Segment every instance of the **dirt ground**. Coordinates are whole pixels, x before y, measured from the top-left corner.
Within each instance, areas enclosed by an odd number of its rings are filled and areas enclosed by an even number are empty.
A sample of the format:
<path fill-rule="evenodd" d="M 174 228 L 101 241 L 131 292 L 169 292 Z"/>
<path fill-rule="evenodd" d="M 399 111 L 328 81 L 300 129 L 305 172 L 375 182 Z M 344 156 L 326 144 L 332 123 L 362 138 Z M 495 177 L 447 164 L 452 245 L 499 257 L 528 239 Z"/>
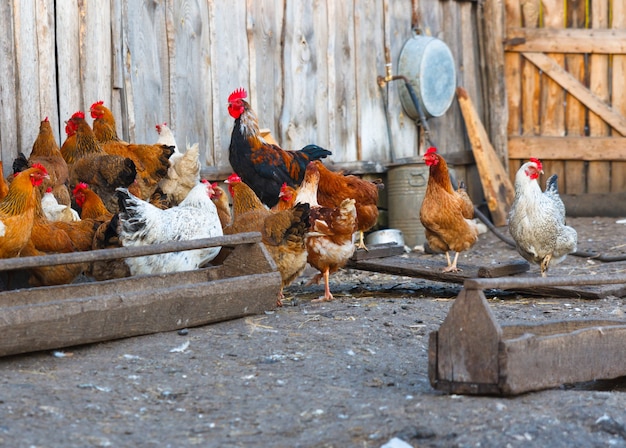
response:
<path fill-rule="evenodd" d="M 428 381 L 427 358 L 428 335 L 442 323 L 460 286 L 354 270 L 346 270 L 332 277 L 331 287 L 337 300 L 330 303 L 311 303 L 322 291 L 322 285 L 303 285 L 313 272 L 309 271 L 285 292 L 293 298 L 285 307 L 264 314 L 190 329 L 65 349 L 57 352 L 41 352 L 0 359 L 0 446 L 20 447 L 381 447 L 396 437 L 413 447 L 626 447 L 626 378 L 572 385 L 510 398 L 447 395 L 433 389 Z M 626 299 L 611 296 L 601 300 L 527 296 L 491 290 L 488 300 L 499 322 L 595 317 L 624 318 Z M 576 218 L 569 221 L 579 232 L 579 249 L 614 255 L 626 254 L 626 224 L 617 224 L 615 218 Z M 519 258 L 515 251 L 488 232 L 460 262 L 480 264 Z M 605 263 L 571 255 L 564 263 L 553 268 L 550 275 L 626 273 L 626 262 Z M 421 257 L 444 257 L 411 252 L 417 263 Z"/>

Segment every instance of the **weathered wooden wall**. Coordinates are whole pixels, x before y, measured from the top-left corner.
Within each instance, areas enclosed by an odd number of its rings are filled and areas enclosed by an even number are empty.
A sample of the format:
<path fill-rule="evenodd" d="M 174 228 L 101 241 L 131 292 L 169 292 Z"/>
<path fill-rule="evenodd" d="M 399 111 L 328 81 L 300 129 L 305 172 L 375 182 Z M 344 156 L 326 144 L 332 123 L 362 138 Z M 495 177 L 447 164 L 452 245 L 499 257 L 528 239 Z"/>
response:
<path fill-rule="evenodd" d="M 0 4 L 0 152 L 7 174 L 12 160 L 19 151 L 29 154 L 41 120 L 48 115 L 61 143 L 64 139 L 64 123 L 75 110 L 86 110 L 94 101 L 103 100 L 118 116 L 118 133 L 134 142 L 156 141 L 155 124 L 165 121 L 173 128 L 180 144 L 200 142 L 205 167 L 204 174 L 217 179 L 230 173 L 227 152 L 233 122 L 226 109 L 227 96 L 236 88 L 245 86 L 263 127 L 269 128 L 285 148 L 297 149 L 313 141 L 334 151 L 329 163 L 361 172 L 383 172 L 393 160 L 417 156 L 419 135 L 415 122 L 403 112 L 398 95 L 399 85 L 392 83 L 381 89 L 376 76 L 385 74 L 386 53 L 391 59 L 394 75 L 402 46 L 412 35 L 414 24 L 426 34 L 441 38 L 451 49 L 456 60 L 458 84 L 466 88 L 481 112 L 485 106 L 481 84 L 476 27 L 477 7 L 475 2 L 427 0 L 308 1 L 264 0 L 190 0 L 139 2 L 124 0 L 13 0 Z M 456 101 L 444 116 L 429 120 L 433 139 L 444 154 L 466 154 L 471 150 Z M 472 190 L 476 197 L 481 193 L 476 177 Z"/>
<path fill-rule="evenodd" d="M 588 211 L 599 210 L 599 202 L 606 203 L 626 192 L 626 3 L 622 0 L 506 0 L 506 80 L 508 94 L 510 174 L 512 178 L 521 164 L 530 157 L 543 159 L 545 176 L 558 173 L 560 188 L 573 208 L 581 206 L 581 201 L 586 202 Z M 626 204 L 613 203 L 613 209 L 618 213 L 626 213 Z"/>

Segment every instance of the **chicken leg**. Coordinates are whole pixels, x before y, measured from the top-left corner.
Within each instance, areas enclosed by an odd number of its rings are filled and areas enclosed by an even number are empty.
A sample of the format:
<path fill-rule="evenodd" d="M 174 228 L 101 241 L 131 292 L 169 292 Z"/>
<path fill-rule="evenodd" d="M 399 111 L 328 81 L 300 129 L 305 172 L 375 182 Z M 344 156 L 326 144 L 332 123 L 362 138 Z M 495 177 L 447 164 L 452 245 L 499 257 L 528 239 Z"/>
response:
<path fill-rule="evenodd" d="M 552 256 L 552 254 L 549 254 L 545 256 L 541 262 L 540 266 L 541 274 L 542 277 L 547 277 L 547 273 Z"/>
<path fill-rule="evenodd" d="M 450 252 L 446 251 L 446 255 L 448 266 L 444 268 L 442 272 L 457 272 L 461 271 L 461 269 L 457 267 L 457 259 L 458 261 L 459 252 L 456 252 L 454 258 L 453 262 L 451 264 L 449 253 Z"/>
<path fill-rule="evenodd" d="M 331 292 L 330 293 L 329 280 L 329 270 L 328 268 L 324 270 L 323 274 L 325 285 L 325 292 L 324 296 L 322 296 L 316 299 L 313 299 L 312 302 L 325 302 L 334 300 L 334 298 Z"/>
<path fill-rule="evenodd" d="M 359 242 L 355 244 L 357 250 L 358 249 L 364 249 L 365 251 L 369 251 L 364 242 L 364 233 L 363 231 L 359 231 Z"/>

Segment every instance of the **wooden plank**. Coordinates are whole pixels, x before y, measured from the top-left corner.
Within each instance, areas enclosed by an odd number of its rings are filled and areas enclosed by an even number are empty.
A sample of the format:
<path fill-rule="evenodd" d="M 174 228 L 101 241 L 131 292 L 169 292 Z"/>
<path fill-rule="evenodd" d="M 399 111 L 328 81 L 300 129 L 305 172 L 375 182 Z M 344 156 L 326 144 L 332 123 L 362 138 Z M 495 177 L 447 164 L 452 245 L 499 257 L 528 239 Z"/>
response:
<path fill-rule="evenodd" d="M 515 195 L 514 189 L 505 170 L 492 147 L 486 133 L 469 97 L 462 87 L 457 87 L 457 96 L 465 121 L 474 156 L 476 160 L 484 193 L 495 226 L 502 226 L 506 224 L 509 210 Z"/>
<path fill-rule="evenodd" d="M 0 327 L 5 336 L 0 341 L 0 356 L 34 351 L 51 349 L 196 326 L 263 312 L 275 308 L 277 294 L 280 288 L 280 274 L 276 272 L 191 284 L 184 284 L 161 289 L 147 288 L 130 294 L 112 291 L 106 295 L 75 297 L 60 301 L 51 301 L 31 306 L 2 307 L 3 318 Z"/>
<path fill-rule="evenodd" d="M 15 56 L 15 35 L 13 29 L 13 2 L 0 2 L 0 43 L 0 58 L 3 62 L 0 66 L 0 81 L 4 87 L 0 91 L 0 156 L 3 161 L 3 175 L 5 176 L 12 172 L 11 164 L 6 161 L 12 161 L 17 155 L 16 150 L 18 146 L 17 141 L 19 133 L 13 118 L 17 116 L 16 76 L 17 70 Z"/>
<path fill-rule="evenodd" d="M 500 373 L 505 380 L 501 390 L 505 394 L 515 394 L 554 387 L 564 384 L 603 379 L 613 379 L 626 374 L 626 359 L 623 355 L 624 343 L 626 339 L 626 325 L 619 326 L 597 327 L 590 321 L 590 327 L 566 334 L 557 334 L 546 337 L 536 337 L 529 335 L 513 340 L 505 340 L 502 346 Z"/>
<path fill-rule="evenodd" d="M 505 66 L 504 64 L 506 86 L 508 119 L 507 134 L 510 136 L 515 136 L 521 134 L 521 129 L 522 117 L 521 113 L 522 99 L 522 81 L 521 77 L 522 63 L 522 59 L 521 55 L 509 52 L 505 52 Z M 505 30 L 520 26 L 522 22 L 521 9 L 519 0 L 505 0 Z M 512 176 L 516 171 L 509 168 L 509 172 Z"/>
<path fill-rule="evenodd" d="M 609 56 L 604 54 L 590 54 L 588 63 L 589 77 L 589 90 L 603 102 L 610 105 L 610 85 Z M 593 194 L 609 192 L 610 188 L 610 170 L 611 164 L 607 161 L 590 161 L 587 168 L 587 175 L 585 192 Z M 596 1 L 590 11 L 591 23 L 594 33 L 605 31 L 609 24 L 609 1 Z M 588 115 L 589 137 L 610 136 L 610 129 L 607 123 L 597 114 L 590 110 Z"/>
<path fill-rule="evenodd" d="M 583 104 L 570 93 L 566 91 L 565 118 L 565 124 L 566 134 L 571 137 L 578 136 L 584 136 L 586 131 L 586 109 Z M 564 161 L 566 176 L 560 187 L 561 192 L 572 194 L 581 194 L 585 192 L 586 179 L 585 164 L 583 161 L 569 159 Z M 571 29 L 584 28 L 586 16 L 585 5 L 585 0 L 569 0 L 567 7 L 567 29 Z M 583 54 L 565 54 L 565 66 L 570 74 L 582 84 L 585 80 L 585 58 Z"/>
<path fill-rule="evenodd" d="M 536 135 L 540 134 L 540 96 L 541 92 L 540 77 L 540 71 L 533 65 L 523 58 L 522 66 L 522 135 Z M 523 25 L 527 28 L 534 28 L 538 27 L 541 4 L 539 0 L 520 0 L 523 20 Z M 509 173 L 514 176 L 515 171 Z"/>
<path fill-rule="evenodd" d="M 385 121 L 385 112 L 381 98 L 380 88 L 375 81 L 373 70 L 383 71 L 385 62 L 384 55 L 384 28 L 382 2 L 361 2 L 355 7 L 354 16 L 354 28 L 355 38 L 354 43 L 355 59 L 355 78 L 357 109 L 357 132 L 355 160 L 364 160 L 364 148 L 368 148 L 367 155 L 369 160 L 388 160 L 389 140 L 387 136 L 386 129 L 382 132 Z M 332 160 L 345 161 L 334 155 Z M 372 126 L 372 123 L 381 123 L 380 127 Z M 374 48 L 379 50 L 372 52 Z"/>
<path fill-rule="evenodd" d="M 550 57 L 540 53 L 523 53 L 524 57 L 532 62 L 551 78 L 561 86 L 566 89 L 587 107 L 601 117 L 623 136 L 626 135 L 626 118 L 613 110 L 611 107 L 601 100 L 568 73 L 554 60 Z"/>
<path fill-rule="evenodd" d="M 487 303 L 484 294 L 481 290 L 469 290 L 463 289 L 456 298 L 438 332 L 437 357 L 437 377 L 460 383 L 491 384 L 497 384 L 499 380 L 498 355 L 498 346 L 501 338 L 502 332 L 491 309 Z"/>
<path fill-rule="evenodd" d="M 405 90 L 405 85 L 401 80 L 385 84 L 380 90 L 381 99 L 388 117 L 389 162 L 394 163 L 403 158 L 416 157 L 420 152 L 418 129 L 417 123 L 405 112 L 399 94 Z M 397 63 L 403 47 L 412 36 L 411 32 L 412 28 L 411 17 L 407 12 L 413 6 L 411 1 L 403 0 L 383 0 L 385 64 L 390 63 L 392 75 L 404 75 L 397 72 Z M 354 37 L 354 10 L 352 2 L 330 2 L 342 10 L 346 10 L 346 16 L 349 20 L 337 22 L 338 27 L 345 29 L 344 23 L 350 23 L 350 29 L 343 31 L 335 30 L 336 40 L 343 41 L 344 46 L 335 48 L 338 71 L 344 70 L 341 53 L 347 52 L 346 48 L 354 48 L 354 44 L 348 45 L 348 40 L 353 43 Z M 346 82 L 354 89 L 355 78 L 351 76 L 348 80 L 347 73 L 341 75 L 337 73 L 337 88 L 341 90 L 344 96 L 348 96 L 348 101 L 345 107 L 349 110 L 356 106 L 349 99 L 351 95 L 345 95 L 349 93 L 339 84 Z M 350 114 L 344 112 L 338 106 L 337 111 L 342 111 L 342 116 L 336 118 L 347 121 L 345 126 L 349 126 Z M 356 73 L 356 60 L 350 60 L 348 67 L 353 67 Z M 354 144 L 354 154 L 356 154 L 356 139 L 349 141 Z M 386 72 L 380 71 L 379 76 L 385 76 Z M 356 56 L 353 51 L 349 51 L 352 57 Z M 365 160 L 371 158 L 364 153 Z M 353 114 L 356 118 L 356 109 Z"/>
<path fill-rule="evenodd" d="M 478 277 L 485 278 L 494 278 L 514 275 L 529 271 L 530 269 L 530 264 L 524 260 L 511 261 L 513 262 L 504 263 L 500 262 L 494 265 L 480 267 L 478 271 Z"/>
<path fill-rule="evenodd" d="M 82 102 L 82 93 L 80 75 L 81 68 L 79 58 L 80 51 L 79 28 L 79 15 L 78 2 L 57 2 L 55 19 L 56 27 L 56 48 L 58 60 L 64 62 L 56 66 L 59 82 L 58 89 L 60 137 L 60 145 L 66 139 L 65 123 L 73 113 L 79 110 L 84 110 L 85 106 Z"/>
<path fill-rule="evenodd" d="M 504 34 L 503 5 L 501 1 L 493 0 L 486 0 L 482 5 L 484 13 L 483 22 L 484 31 L 485 59 L 486 81 L 483 86 L 485 96 L 489 99 L 486 103 L 488 118 L 488 133 L 495 151 L 504 167 L 508 167 L 508 158 L 507 135 L 508 118 L 505 73 L 505 56 L 502 43 L 502 35 Z"/>
<path fill-rule="evenodd" d="M 567 216 L 588 216 L 586 217 L 601 216 L 614 217 L 618 218 L 626 216 L 626 191 L 612 193 L 589 193 L 582 195 L 572 195 L 562 194 L 561 196 L 567 211 Z"/>
<path fill-rule="evenodd" d="M 540 134 L 546 136 L 564 136 L 566 132 L 565 127 L 565 90 L 542 71 L 540 79 L 540 105 L 539 114 L 540 118 L 539 127 Z M 563 28 L 565 13 L 564 8 L 566 3 L 561 0 L 542 0 L 542 20 L 544 28 Z M 557 174 L 562 186 L 568 181 L 564 161 L 548 161 L 543 164 L 544 172 Z M 544 56 L 553 61 L 554 65 L 562 69 L 565 62 L 564 54 L 556 52 Z"/>
<path fill-rule="evenodd" d="M 612 92 L 611 96 L 612 100 L 612 108 L 623 117 L 626 117 L 626 55 L 624 53 L 612 56 L 612 79 L 611 84 Z M 610 192 L 616 192 L 626 191 L 626 162 L 613 162 L 611 165 L 611 175 Z M 611 14 L 612 20 L 611 26 L 615 29 L 626 29 L 626 4 L 622 1 L 613 1 Z"/>
<path fill-rule="evenodd" d="M 389 243 L 385 244 L 368 245 L 366 250 L 360 248 L 356 250 L 350 260 L 357 262 L 363 260 L 382 258 L 404 254 L 405 250 L 404 246 L 393 243 Z"/>
<path fill-rule="evenodd" d="M 566 159 L 592 161 L 608 161 L 615 160 L 626 161 L 626 138 L 618 137 L 523 137 L 509 137 L 509 158 L 514 159 L 527 159 L 531 157 L 536 157 L 542 160 L 562 160 Z"/>
<path fill-rule="evenodd" d="M 139 276 L 113 280 L 0 292 L 1 329 L 8 337 L 0 339 L 0 356 L 114 339 L 205 324 L 262 312 L 274 308 L 281 281 L 273 260 L 262 244 L 241 243 L 250 239 L 259 240 L 260 234 L 233 234 L 235 246 L 222 265 L 190 271 L 165 274 Z M 47 257 L 30 257 L 32 263 L 34 259 Z"/>
<path fill-rule="evenodd" d="M 510 52 L 533 52 L 611 54 L 626 54 L 626 29 L 601 29 L 593 24 L 591 29 L 577 28 L 554 29 L 550 28 L 507 28 L 506 36 L 504 42 L 504 50 Z M 608 2 L 594 2 L 592 11 L 597 8 L 606 10 Z"/>
<path fill-rule="evenodd" d="M 479 272 L 483 267 L 467 265 L 460 265 L 462 271 L 457 273 L 445 273 L 441 272 L 445 266 L 445 262 L 421 257 L 417 263 L 414 258 L 398 256 L 384 258 L 355 261 L 351 260 L 346 267 L 362 270 L 402 276 L 421 278 L 427 280 L 451 283 L 461 283 L 480 278 Z M 568 283 L 563 283 L 558 286 L 543 285 L 536 273 L 530 273 L 514 277 L 518 283 L 514 290 L 522 294 L 555 297 L 577 297 L 594 300 L 606 298 L 610 296 L 620 297 L 626 295 L 626 284 L 615 284 L 608 281 L 607 286 L 562 286 Z M 569 277 L 569 283 L 573 282 L 574 277 Z M 533 286 L 528 286 L 529 282 L 533 282 Z"/>

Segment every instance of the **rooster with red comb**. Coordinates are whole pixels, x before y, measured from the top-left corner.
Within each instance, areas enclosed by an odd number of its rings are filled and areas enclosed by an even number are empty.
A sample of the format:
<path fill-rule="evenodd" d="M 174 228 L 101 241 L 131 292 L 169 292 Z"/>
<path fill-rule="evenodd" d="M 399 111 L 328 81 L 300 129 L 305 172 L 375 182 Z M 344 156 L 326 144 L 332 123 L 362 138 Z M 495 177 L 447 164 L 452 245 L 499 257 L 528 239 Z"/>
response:
<path fill-rule="evenodd" d="M 273 207 L 278 201 L 281 188 L 284 183 L 295 188 L 302 182 L 307 165 L 310 161 L 322 159 L 333 153 L 316 145 L 308 145 L 297 151 L 285 150 L 276 145 L 268 143 L 260 134 L 257 117 L 254 111 L 246 100 L 247 92 L 242 87 L 231 93 L 228 99 L 228 112 L 235 120 L 229 148 L 229 161 L 233 169 L 261 200 L 267 207 Z"/>

